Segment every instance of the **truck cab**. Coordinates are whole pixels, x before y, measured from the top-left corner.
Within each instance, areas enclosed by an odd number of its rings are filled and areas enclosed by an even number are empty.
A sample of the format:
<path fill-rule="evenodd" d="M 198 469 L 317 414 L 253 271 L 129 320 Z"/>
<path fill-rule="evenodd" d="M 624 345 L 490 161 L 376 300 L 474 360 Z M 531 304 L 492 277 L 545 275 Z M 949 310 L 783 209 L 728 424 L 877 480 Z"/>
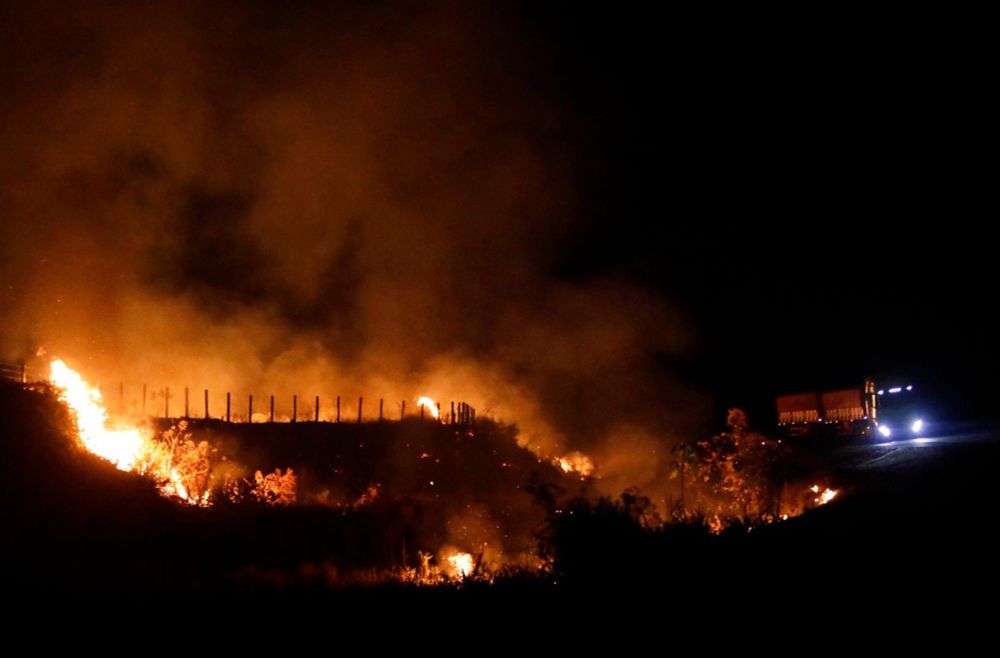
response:
<path fill-rule="evenodd" d="M 916 438 L 923 436 L 927 428 L 923 409 L 918 392 L 912 384 L 899 384 L 880 388 L 876 390 L 877 414 L 874 425 L 876 439 L 889 440 Z"/>

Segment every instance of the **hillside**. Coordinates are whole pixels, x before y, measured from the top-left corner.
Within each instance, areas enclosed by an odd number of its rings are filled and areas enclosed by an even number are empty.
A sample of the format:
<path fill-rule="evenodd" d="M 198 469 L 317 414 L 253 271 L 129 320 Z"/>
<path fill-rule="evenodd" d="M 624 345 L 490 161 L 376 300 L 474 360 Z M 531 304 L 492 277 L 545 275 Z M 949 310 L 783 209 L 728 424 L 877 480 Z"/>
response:
<path fill-rule="evenodd" d="M 256 470 L 291 469 L 296 475 L 296 503 L 276 506 L 251 499 L 233 503 L 220 496 L 210 508 L 198 508 L 162 497 L 147 479 L 117 469 L 76 446 L 71 418 L 50 392 L 5 385 L 0 390 L 0 414 L 4 510 L 4 551 L 12 577 L 34 591 L 50 588 L 83 593 L 118 589 L 153 594 L 163 591 L 209 591 L 227 587 L 308 588 L 399 582 L 426 565 L 447 573 L 443 549 L 471 553 L 478 574 L 538 566 L 536 534 L 547 520 L 539 495 L 578 495 L 587 484 L 517 446 L 515 428 L 480 420 L 474 430 L 414 419 L 403 423 L 232 425 L 216 422 L 192 422 L 182 434 L 195 442 L 208 441 L 215 456 L 216 474 L 252 480 Z"/>

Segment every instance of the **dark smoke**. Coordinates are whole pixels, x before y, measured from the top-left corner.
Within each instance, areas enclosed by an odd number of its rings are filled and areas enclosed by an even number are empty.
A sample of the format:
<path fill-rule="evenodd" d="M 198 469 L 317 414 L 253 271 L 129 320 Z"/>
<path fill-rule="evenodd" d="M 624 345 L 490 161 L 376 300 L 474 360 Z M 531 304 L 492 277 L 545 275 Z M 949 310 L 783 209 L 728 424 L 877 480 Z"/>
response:
<path fill-rule="evenodd" d="M 513 10 L 476 4 L 338 3 L 330 8 L 278 2 L 102 3 L 5 3 L 0 14 L 0 264 L 3 359 L 25 359 L 40 373 L 45 363 L 34 356 L 40 346 L 107 384 L 211 388 L 217 406 L 222 391 L 279 395 L 284 408 L 291 396 L 383 397 L 394 402 L 426 394 L 444 401 L 467 400 L 484 412 L 521 425 L 524 441 L 547 456 L 578 448 L 593 456 L 610 487 L 661 485 L 668 446 L 701 423 L 704 402 L 671 374 L 671 365 L 692 349 L 692 330 L 675 310 L 621 277 L 566 281 L 553 275 L 578 233 L 581 123 L 561 95 L 544 38 Z"/>

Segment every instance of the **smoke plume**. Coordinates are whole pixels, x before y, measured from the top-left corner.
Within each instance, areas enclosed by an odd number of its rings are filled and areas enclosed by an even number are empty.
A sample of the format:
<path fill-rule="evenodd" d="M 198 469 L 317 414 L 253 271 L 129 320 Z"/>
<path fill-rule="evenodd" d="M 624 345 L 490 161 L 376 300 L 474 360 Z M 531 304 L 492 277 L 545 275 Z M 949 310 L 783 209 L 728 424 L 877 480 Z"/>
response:
<path fill-rule="evenodd" d="M 543 38 L 517 12 L 473 4 L 355 3 L 313 9 L 302 3 L 101 3 L 75 2 L 43 7 L 15 2 L 0 9 L 0 303 L 3 359 L 25 359 L 40 373 L 39 347 L 70 361 L 111 391 L 124 381 L 130 405 L 141 386 L 210 389 L 215 415 L 227 390 L 241 403 L 250 394 L 278 396 L 279 413 L 289 413 L 292 394 L 321 397 L 325 415 L 338 394 L 350 418 L 358 397 L 385 398 L 388 416 L 419 395 L 469 402 L 483 412 L 519 424 L 524 442 L 544 456 L 577 449 L 592 455 L 607 483 L 660 487 L 670 444 L 700 425 L 705 404 L 668 367 L 693 349 L 693 332 L 679 312 L 626 279 L 609 275 L 570 280 L 554 275 L 573 244 L 584 194 L 577 182 L 579 121 L 557 92 L 558 82 Z"/>

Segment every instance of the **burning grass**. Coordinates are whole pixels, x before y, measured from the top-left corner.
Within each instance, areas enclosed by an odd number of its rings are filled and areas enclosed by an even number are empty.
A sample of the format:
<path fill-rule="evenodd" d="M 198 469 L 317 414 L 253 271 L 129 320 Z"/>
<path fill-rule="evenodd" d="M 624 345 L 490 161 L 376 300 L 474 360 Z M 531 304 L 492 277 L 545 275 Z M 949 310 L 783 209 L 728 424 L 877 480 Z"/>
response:
<path fill-rule="evenodd" d="M 333 573 L 347 583 L 363 572 L 368 579 L 398 580 L 420 586 L 490 581 L 499 573 L 541 570 L 546 564 L 537 558 L 535 533 L 546 521 L 531 492 L 538 481 L 579 493 L 587 484 L 586 476 L 559 468 L 517 445 L 515 429 L 482 419 L 474 432 L 414 417 L 398 423 L 232 425 L 215 421 L 187 421 L 120 426 L 105 412 L 99 392 L 61 362 L 53 363 L 53 393 L 70 409 L 70 435 L 90 454 L 156 488 L 165 499 L 182 503 L 199 513 L 183 522 L 184 531 L 171 541 L 189 544 L 180 554 L 191 556 L 226 553 L 220 573 L 292 573 L 311 563 L 326 582 Z M 195 542 L 194 529 L 205 534 Z M 48 388 L 37 387 L 47 397 Z"/>
<path fill-rule="evenodd" d="M 236 582 L 258 587 L 347 587 L 359 585 L 465 586 L 507 579 L 565 577 L 594 571 L 615 571 L 609 565 L 657 563 L 659 550 L 700 550 L 703 534 L 750 530 L 759 519 L 720 516 L 737 502 L 765 500 L 736 477 L 768 469 L 746 470 L 739 445 L 756 450 L 756 435 L 725 436 L 713 446 L 703 446 L 704 463 L 690 462 L 686 466 L 711 476 L 705 482 L 731 498 L 712 515 L 685 509 L 685 516 L 662 518 L 647 498 L 632 490 L 616 500 L 597 497 L 592 487 L 593 464 L 581 452 L 545 460 L 517 445 L 516 429 L 481 419 L 474 432 L 416 418 L 394 423 L 233 425 L 215 420 L 116 427 L 100 406 L 100 395 L 66 370 L 59 373 L 60 388 L 18 392 L 32 400 L 22 432 L 29 435 L 55 418 L 63 419 L 46 434 L 45 449 L 10 461 L 30 463 L 41 480 L 80 484 L 82 491 L 46 497 L 48 510 L 24 514 L 45 517 L 73 501 L 80 516 L 61 531 L 70 535 L 31 544 L 30 552 L 58 562 L 51 545 L 81 546 L 80 560 L 111 564 L 111 581 L 133 583 L 137 570 L 152 580 L 139 586 L 155 589 L 177 580 L 198 583 L 195 587 L 225 588 Z M 838 494 L 824 482 L 804 489 L 802 508 L 826 503 Z M 102 527 L 87 521 L 113 511 L 116 526 L 107 536 L 91 536 Z M 72 404 L 72 415 L 54 401 L 56 397 Z M 67 450 L 76 439 L 88 454 Z M 108 497 L 91 498 L 93 493 L 107 490 Z M 715 450 L 724 443 L 736 451 Z"/>
<path fill-rule="evenodd" d="M 680 495 L 671 509 L 671 518 L 679 523 L 701 518 L 715 535 L 730 526 L 752 527 L 787 520 L 815 507 L 827 504 L 838 495 L 839 490 L 790 475 L 787 462 L 792 452 L 787 444 L 750 430 L 745 413 L 738 409 L 729 411 L 727 431 L 706 439 L 680 445 L 674 451 L 672 479 L 679 484 Z M 808 478 L 814 478 L 816 473 L 809 473 Z"/>
<path fill-rule="evenodd" d="M 51 381 L 60 400 L 68 406 L 75 418 L 78 441 L 87 451 L 112 463 L 120 470 L 133 472 L 152 480 L 163 495 L 197 506 L 208 507 L 221 489 L 232 502 L 249 495 L 259 501 L 275 504 L 289 504 L 295 501 L 295 478 L 290 468 L 284 473 L 279 469 L 265 476 L 257 470 L 252 481 L 241 480 L 235 474 L 240 468 L 221 468 L 228 459 L 206 441 L 193 442 L 186 420 L 157 434 L 147 428 L 130 426 L 112 427 L 99 389 L 88 384 L 78 373 L 67 366 L 62 360 L 56 359 L 51 363 Z"/>

